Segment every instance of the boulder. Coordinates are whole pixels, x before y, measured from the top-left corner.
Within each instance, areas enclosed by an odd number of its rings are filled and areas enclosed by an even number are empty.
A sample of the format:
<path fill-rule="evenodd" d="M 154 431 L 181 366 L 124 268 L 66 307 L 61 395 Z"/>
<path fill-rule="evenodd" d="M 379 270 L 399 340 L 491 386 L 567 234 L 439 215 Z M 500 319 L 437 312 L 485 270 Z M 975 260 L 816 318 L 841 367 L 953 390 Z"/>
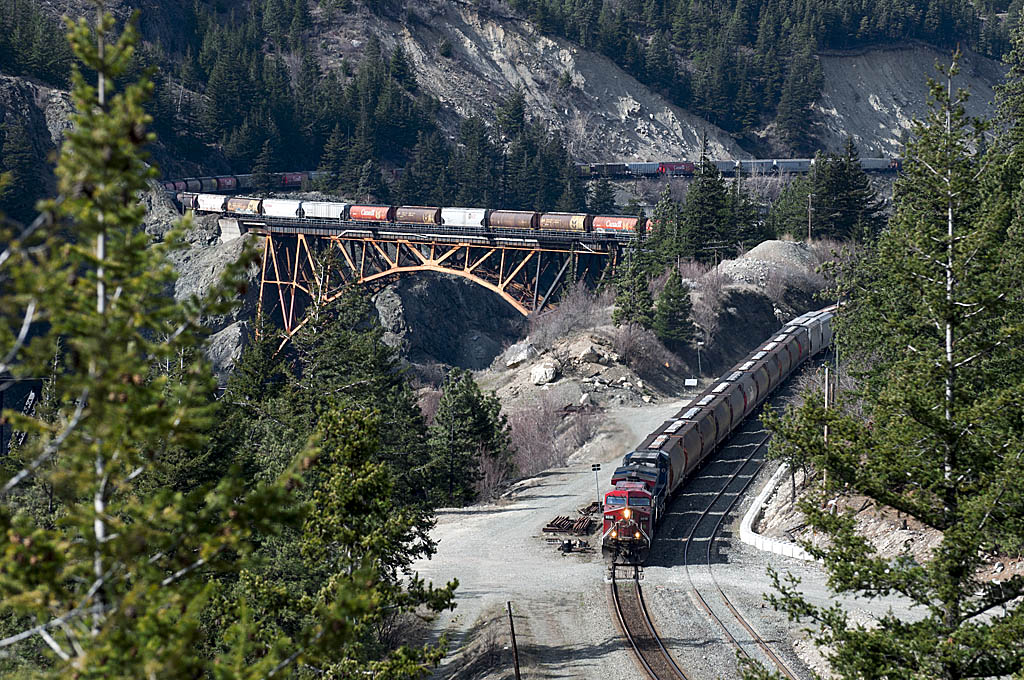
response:
<path fill-rule="evenodd" d="M 221 383 L 226 382 L 228 375 L 240 357 L 249 340 L 249 324 L 243 320 L 231 324 L 208 338 L 204 351 L 211 363 L 215 374 Z"/>
<path fill-rule="evenodd" d="M 583 338 L 573 343 L 568 349 L 568 355 L 573 360 L 582 363 L 597 363 L 601 361 L 603 354 L 593 342 L 586 338 Z"/>
<path fill-rule="evenodd" d="M 506 349 L 503 355 L 504 364 L 506 368 L 514 368 L 535 357 L 538 356 L 538 352 L 531 342 L 527 339 L 512 345 Z"/>
<path fill-rule="evenodd" d="M 535 385 L 542 385 L 553 382 L 558 376 L 558 367 L 556 363 L 552 361 L 545 361 L 535 366 L 531 369 L 530 378 Z"/>

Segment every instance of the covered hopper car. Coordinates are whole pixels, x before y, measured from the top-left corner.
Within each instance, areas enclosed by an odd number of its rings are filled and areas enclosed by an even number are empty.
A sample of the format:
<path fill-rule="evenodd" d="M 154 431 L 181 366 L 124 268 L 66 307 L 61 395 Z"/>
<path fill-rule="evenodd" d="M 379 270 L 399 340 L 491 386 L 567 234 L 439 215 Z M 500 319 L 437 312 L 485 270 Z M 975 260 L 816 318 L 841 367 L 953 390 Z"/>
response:
<path fill-rule="evenodd" d="M 633 451 L 625 455 L 621 464 L 612 475 L 612 489 L 605 494 L 603 508 L 602 549 L 616 558 L 623 557 L 631 561 L 642 561 L 650 548 L 656 527 L 665 514 L 668 501 L 689 477 L 802 362 L 831 344 L 834 306 L 800 316 L 793 320 L 701 394 L 687 403 L 672 419 L 663 423 Z"/>

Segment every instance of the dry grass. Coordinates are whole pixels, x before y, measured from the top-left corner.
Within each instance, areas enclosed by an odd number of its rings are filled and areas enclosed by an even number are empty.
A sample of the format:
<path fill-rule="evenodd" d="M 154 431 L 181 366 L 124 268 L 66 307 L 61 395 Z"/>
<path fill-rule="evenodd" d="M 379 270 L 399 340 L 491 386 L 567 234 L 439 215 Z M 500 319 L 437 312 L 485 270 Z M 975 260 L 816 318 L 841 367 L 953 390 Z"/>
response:
<path fill-rule="evenodd" d="M 422 387 L 417 392 L 417 404 L 423 416 L 427 426 L 431 425 L 435 420 L 442 394 L 441 389 L 434 387 Z"/>
<path fill-rule="evenodd" d="M 597 433 L 600 423 L 599 417 L 591 411 L 583 410 L 567 413 L 563 403 L 549 393 L 542 393 L 530 402 L 518 404 L 507 412 L 514 452 L 513 462 L 519 476 L 529 477 L 549 468 L 563 466 L 573 452 L 591 440 Z"/>
<path fill-rule="evenodd" d="M 474 486 L 478 498 L 482 500 L 491 500 L 497 497 L 510 481 L 514 470 L 505 459 L 490 455 L 487 451 L 480 449 L 475 456 L 478 461 L 478 476 Z"/>
<path fill-rule="evenodd" d="M 663 376 L 664 367 L 678 362 L 677 358 L 665 347 L 652 331 L 635 324 L 625 324 L 616 328 L 612 336 L 613 346 L 621 361 L 632 369 L 642 379 L 652 381 Z"/>
<path fill-rule="evenodd" d="M 695 324 L 700 330 L 701 340 L 709 344 L 718 328 L 718 319 L 722 300 L 725 294 L 725 288 L 732 280 L 717 268 L 717 267 L 709 269 L 698 281 L 698 288 L 699 294 L 693 305 L 692 317 Z"/>
<path fill-rule="evenodd" d="M 563 465 L 571 452 L 564 452 L 558 445 L 557 431 L 563 420 L 562 406 L 552 395 L 544 393 L 529 403 L 519 404 L 507 414 L 514 451 L 513 462 L 520 476 L 530 476 L 551 467 Z"/>
<path fill-rule="evenodd" d="M 558 340 L 574 332 L 610 323 L 609 309 L 613 302 L 614 296 L 610 290 L 605 290 L 599 293 L 592 292 L 581 282 L 570 287 L 555 309 L 532 320 L 530 325 L 529 338 L 537 349 L 548 349 Z"/>

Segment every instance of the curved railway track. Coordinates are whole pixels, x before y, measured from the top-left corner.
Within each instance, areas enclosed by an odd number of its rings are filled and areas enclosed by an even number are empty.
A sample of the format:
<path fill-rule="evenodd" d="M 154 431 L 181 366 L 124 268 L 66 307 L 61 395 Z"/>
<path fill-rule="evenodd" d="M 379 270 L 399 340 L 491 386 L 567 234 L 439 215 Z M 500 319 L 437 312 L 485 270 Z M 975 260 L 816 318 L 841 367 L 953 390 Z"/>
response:
<path fill-rule="evenodd" d="M 736 469 L 693 524 L 685 542 L 683 561 L 687 576 L 695 601 L 721 629 L 725 636 L 741 656 L 754 659 L 748 649 L 750 641 L 756 644 L 765 658 L 753 660 L 766 661 L 789 680 L 798 680 L 796 676 L 739 611 L 727 595 L 716 578 L 712 563 L 714 543 L 723 522 L 751 483 L 764 462 L 756 457 L 771 437 L 766 434 L 760 441 L 751 446 L 751 451 Z M 705 546 L 703 558 L 695 557 L 709 572 L 713 591 L 712 598 L 717 599 L 729 614 L 724 614 L 713 605 L 697 585 L 691 571 L 691 548 L 697 542 L 703 542 Z M 731 617 L 749 637 L 749 641 L 738 639 L 726 622 Z M 736 445 L 730 443 L 725 448 Z"/>
<path fill-rule="evenodd" d="M 613 601 L 619 623 L 639 662 L 652 680 L 688 680 L 688 676 L 679 668 L 662 642 L 653 624 L 644 602 L 638 567 L 634 565 L 617 565 L 613 564 L 611 568 L 611 589 Z M 624 568 L 632 571 L 632 577 L 624 584 L 618 577 L 618 570 Z"/>

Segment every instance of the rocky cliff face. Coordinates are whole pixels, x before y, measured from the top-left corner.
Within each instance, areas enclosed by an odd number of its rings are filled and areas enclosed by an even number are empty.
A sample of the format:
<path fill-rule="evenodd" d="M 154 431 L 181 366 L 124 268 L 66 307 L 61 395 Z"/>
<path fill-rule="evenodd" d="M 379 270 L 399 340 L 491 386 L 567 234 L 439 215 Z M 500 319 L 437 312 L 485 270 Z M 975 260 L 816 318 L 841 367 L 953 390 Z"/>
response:
<path fill-rule="evenodd" d="M 427 0 L 410 4 L 401 22 L 366 15 L 347 23 L 322 26 L 324 50 L 332 61 L 346 55 L 356 59 L 368 29 L 377 33 L 388 47 L 400 41 L 415 63 L 419 84 L 461 117 L 476 115 L 492 121 L 496 104 L 516 86 L 523 88 L 531 116 L 562 132 L 571 155 L 583 160 L 650 160 L 691 157 L 699 152 L 702 133 L 707 135 L 710 155 L 729 159 L 742 152 L 729 135 L 706 121 L 675 106 L 618 68 L 609 59 L 579 48 L 566 41 L 539 34 L 531 24 L 501 12 L 497 3 L 474 3 L 445 0 Z M 437 48 L 443 38 L 452 45 L 451 57 L 441 57 Z"/>
<path fill-rule="evenodd" d="M 0 73 L 0 124 L 23 125 L 31 142 L 33 155 L 38 163 L 38 171 L 35 179 L 42 189 L 41 194 L 52 194 L 55 183 L 49 168 L 49 159 L 61 144 L 64 132 L 70 125 L 69 117 L 72 111 L 72 106 L 67 92 L 53 89 L 23 78 L 8 76 Z"/>
<path fill-rule="evenodd" d="M 525 319 L 495 294 L 465 280 L 438 274 L 422 274 L 403 278 L 378 293 L 374 301 L 385 332 L 385 342 L 398 349 L 411 363 L 426 366 L 439 363 L 473 369 L 481 369 L 489 365 L 495 356 L 525 333 Z"/>

